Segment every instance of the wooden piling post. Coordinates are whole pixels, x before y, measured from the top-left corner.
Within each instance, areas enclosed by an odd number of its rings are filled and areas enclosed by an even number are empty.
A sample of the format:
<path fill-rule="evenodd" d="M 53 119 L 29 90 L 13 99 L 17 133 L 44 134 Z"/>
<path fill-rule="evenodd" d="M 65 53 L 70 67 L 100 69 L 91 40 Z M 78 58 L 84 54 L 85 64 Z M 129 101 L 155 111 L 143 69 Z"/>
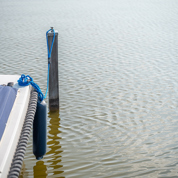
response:
<path fill-rule="evenodd" d="M 58 33 L 59 32 L 55 31 L 55 38 L 52 50 L 50 62 L 49 79 L 49 110 L 51 111 L 55 111 L 59 110 L 59 90 L 58 73 Z M 51 47 L 52 42 L 53 38 L 53 34 L 54 35 L 53 31 L 50 31 L 48 34 L 48 40 L 49 50 Z"/>

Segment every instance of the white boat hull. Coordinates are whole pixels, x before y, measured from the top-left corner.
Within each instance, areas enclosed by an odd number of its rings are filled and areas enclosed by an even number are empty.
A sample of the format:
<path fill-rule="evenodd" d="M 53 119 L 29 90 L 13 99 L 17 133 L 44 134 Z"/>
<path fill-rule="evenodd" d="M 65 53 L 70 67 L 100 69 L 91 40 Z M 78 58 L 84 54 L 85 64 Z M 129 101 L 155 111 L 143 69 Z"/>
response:
<path fill-rule="evenodd" d="M 30 98 L 31 87 L 29 86 L 23 87 L 18 85 L 17 80 L 21 77 L 18 75 L 0 75 L 0 85 L 5 84 L 9 82 L 14 82 L 14 86 L 13 87 L 18 89 L 17 96 L 7 122 L 4 132 L 0 141 L 0 178 L 2 178 L 7 177 L 12 161 L 20 135 L 23 125 L 28 107 L 29 102 Z"/>

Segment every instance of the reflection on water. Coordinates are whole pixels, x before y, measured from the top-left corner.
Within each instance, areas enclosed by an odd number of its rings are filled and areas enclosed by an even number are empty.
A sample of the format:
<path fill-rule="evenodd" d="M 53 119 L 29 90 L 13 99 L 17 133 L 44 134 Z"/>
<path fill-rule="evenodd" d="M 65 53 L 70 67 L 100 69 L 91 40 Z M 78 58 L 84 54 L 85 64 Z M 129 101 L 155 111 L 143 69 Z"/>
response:
<path fill-rule="evenodd" d="M 63 167 L 61 163 L 61 153 L 63 152 L 61 148 L 60 141 L 61 140 L 60 133 L 61 133 L 60 128 L 60 123 L 59 112 L 49 112 L 49 113 L 48 117 L 51 118 L 49 122 L 48 129 L 49 127 L 48 139 L 47 143 L 49 152 L 48 150 L 47 154 L 46 152 L 46 157 L 50 158 L 46 160 L 48 164 L 48 174 L 53 176 L 54 177 L 60 177 L 60 174 L 64 172 L 63 170 L 62 172 L 62 167 Z"/>
<path fill-rule="evenodd" d="M 45 178 L 47 175 L 47 168 L 45 164 L 44 166 L 44 161 L 37 161 L 35 166 L 33 167 L 34 177 L 35 178 Z"/>
<path fill-rule="evenodd" d="M 32 140 L 29 141 L 20 177 L 58 177 L 99 177 L 103 178 L 114 177 L 178 177 L 178 78 L 178 34 L 178 0 L 172 0 L 57 0 L 38 0 L 22 1 L 24 0 L 5 1 L 1 0 L 0 5 L 1 28 L 0 39 L 0 74 L 27 74 L 33 77 L 34 81 L 38 83 L 44 94 L 46 87 L 47 65 L 47 58 L 45 33 L 52 25 L 59 33 L 58 47 L 59 57 L 60 113 L 48 113 L 48 141 L 47 153 L 41 161 L 37 161 L 32 153 Z"/>
<path fill-rule="evenodd" d="M 27 153 L 26 153 L 24 161 L 21 172 L 20 178 L 25 177 L 32 176 L 35 178 L 39 178 L 39 177 L 43 178 L 48 177 L 59 177 L 63 178 L 65 176 L 60 176 L 60 174 L 64 172 L 62 168 L 63 168 L 62 164 L 61 163 L 61 154 L 63 151 L 60 144 L 61 137 L 60 136 L 61 133 L 60 128 L 60 124 L 59 111 L 57 112 L 49 112 L 48 115 L 48 122 L 47 131 L 48 129 L 47 138 L 47 152 L 43 159 L 39 160 L 39 161 L 34 158 L 36 157 L 32 155 L 32 137 L 30 140 L 28 145 L 29 149 L 27 149 Z M 33 172 L 26 169 L 26 163 L 28 164 L 31 160 L 31 165 L 35 165 L 33 167 Z"/>
<path fill-rule="evenodd" d="M 19 174 L 19 178 L 28 177 L 29 173 L 28 175 L 28 171 L 26 171 L 25 164 L 24 162 L 23 162 L 20 175 Z"/>

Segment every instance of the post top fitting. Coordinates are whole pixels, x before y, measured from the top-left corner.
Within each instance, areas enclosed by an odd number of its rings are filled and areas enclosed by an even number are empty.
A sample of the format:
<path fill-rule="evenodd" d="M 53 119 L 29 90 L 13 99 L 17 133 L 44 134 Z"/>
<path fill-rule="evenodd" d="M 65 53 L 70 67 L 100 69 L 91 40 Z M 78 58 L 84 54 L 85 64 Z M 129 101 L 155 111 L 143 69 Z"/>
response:
<path fill-rule="evenodd" d="M 53 32 L 53 27 L 51 27 L 51 32 Z"/>

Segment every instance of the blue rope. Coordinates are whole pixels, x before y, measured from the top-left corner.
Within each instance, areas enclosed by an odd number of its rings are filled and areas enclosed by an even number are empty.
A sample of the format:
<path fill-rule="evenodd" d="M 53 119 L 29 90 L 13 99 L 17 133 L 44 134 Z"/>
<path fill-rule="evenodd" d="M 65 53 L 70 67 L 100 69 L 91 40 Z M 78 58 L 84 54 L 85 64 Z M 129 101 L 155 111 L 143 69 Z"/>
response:
<path fill-rule="evenodd" d="M 31 84 L 36 90 L 37 91 L 39 100 L 41 101 L 46 98 L 48 92 L 49 78 L 50 62 L 51 55 L 54 42 L 55 36 L 55 32 L 53 28 L 53 32 L 54 33 L 52 42 L 50 50 L 49 51 L 48 39 L 48 35 L 49 31 L 51 31 L 52 29 L 51 29 L 47 31 L 46 34 L 47 43 L 48 57 L 48 67 L 47 82 L 47 87 L 46 91 L 45 96 L 43 94 L 40 88 L 33 80 L 33 78 L 28 75 L 24 76 L 26 75 L 22 74 L 18 81 L 18 84 L 21 86 L 27 86 Z"/>
<path fill-rule="evenodd" d="M 27 86 L 31 84 L 36 90 L 37 91 L 39 100 L 42 101 L 44 98 L 44 96 L 40 88 L 33 80 L 33 78 L 28 75 L 24 76 L 26 75 L 22 74 L 18 81 L 18 84 L 21 86 Z"/>
<path fill-rule="evenodd" d="M 53 34 L 54 33 L 52 42 L 50 50 L 49 51 L 48 38 L 48 34 L 52 29 L 49 29 L 46 33 L 47 46 L 48 56 L 48 63 L 50 63 L 50 60 L 53 46 L 55 38 L 55 32 L 53 28 Z"/>
<path fill-rule="evenodd" d="M 48 63 L 48 68 L 47 81 L 47 87 L 46 92 L 44 98 L 46 98 L 48 91 L 49 79 L 49 75 L 50 63 Z"/>
<path fill-rule="evenodd" d="M 48 34 L 51 30 L 50 28 L 46 33 L 47 46 L 48 58 L 48 67 L 47 82 L 47 87 L 46 92 L 44 98 L 44 100 L 47 96 L 48 91 L 49 79 L 49 74 L 50 66 L 51 60 L 50 62 L 52 50 L 55 38 L 55 32 L 53 28 L 53 38 L 50 50 L 49 51 L 48 38 Z"/>

